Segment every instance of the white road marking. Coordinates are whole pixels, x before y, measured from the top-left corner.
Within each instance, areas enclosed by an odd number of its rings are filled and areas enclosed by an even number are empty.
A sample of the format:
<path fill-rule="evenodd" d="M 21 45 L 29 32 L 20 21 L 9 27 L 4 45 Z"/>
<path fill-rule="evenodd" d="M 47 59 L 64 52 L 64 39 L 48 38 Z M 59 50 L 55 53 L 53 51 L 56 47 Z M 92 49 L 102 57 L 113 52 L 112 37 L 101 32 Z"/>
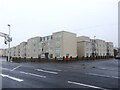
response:
<path fill-rule="evenodd" d="M 31 73 L 21 71 L 19 72 L 27 75 L 30 75 L 42 78 L 46 78 L 46 76 L 39 75 Z"/>
<path fill-rule="evenodd" d="M 12 71 L 10 69 L 6 68 L 0 68 L 5 70 Z"/>
<path fill-rule="evenodd" d="M 7 75 L 3 74 L 0 74 L 2 77 L 6 77 L 16 81 L 21 82 L 25 80 L 17 78 Z"/>
<path fill-rule="evenodd" d="M 11 70 L 12 71 L 13 71 L 17 69 L 23 65 L 20 65 L 16 67 Z"/>
<path fill-rule="evenodd" d="M 99 68 L 97 69 L 106 70 L 113 71 L 117 69 L 111 69 L 103 68 Z"/>
<path fill-rule="evenodd" d="M 43 69 L 53 70 L 58 71 L 62 71 L 62 70 L 51 68 L 45 68 Z"/>
<path fill-rule="evenodd" d="M 104 77 L 111 78 L 119 79 L 120 77 L 110 76 L 103 75 L 90 73 L 86 73 L 86 74 L 91 75 Z"/>
<path fill-rule="evenodd" d="M 68 83 L 73 84 L 79 85 L 92 88 L 105 90 L 109 90 L 104 88 L 103 88 L 91 85 L 89 85 L 81 83 L 76 82 L 68 81 Z"/>
<path fill-rule="evenodd" d="M 54 74 L 58 74 L 58 72 L 48 71 L 40 69 L 34 69 L 41 72 L 44 72 Z"/>

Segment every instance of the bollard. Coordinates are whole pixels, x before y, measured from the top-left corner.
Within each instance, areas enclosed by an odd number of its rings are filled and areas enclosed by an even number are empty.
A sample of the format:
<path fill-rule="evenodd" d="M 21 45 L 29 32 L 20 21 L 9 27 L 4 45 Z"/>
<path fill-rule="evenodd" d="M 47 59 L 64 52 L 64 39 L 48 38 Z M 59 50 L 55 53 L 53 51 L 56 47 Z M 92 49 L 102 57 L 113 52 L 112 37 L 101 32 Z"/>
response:
<path fill-rule="evenodd" d="M 68 62 L 68 56 L 66 56 L 66 62 Z"/>
<path fill-rule="evenodd" d="M 63 60 L 64 62 L 65 58 L 63 55 Z"/>
<path fill-rule="evenodd" d="M 77 61 L 79 57 L 77 55 L 76 57 Z"/>
<path fill-rule="evenodd" d="M 70 60 L 73 60 L 72 57 L 73 56 L 70 56 Z"/>

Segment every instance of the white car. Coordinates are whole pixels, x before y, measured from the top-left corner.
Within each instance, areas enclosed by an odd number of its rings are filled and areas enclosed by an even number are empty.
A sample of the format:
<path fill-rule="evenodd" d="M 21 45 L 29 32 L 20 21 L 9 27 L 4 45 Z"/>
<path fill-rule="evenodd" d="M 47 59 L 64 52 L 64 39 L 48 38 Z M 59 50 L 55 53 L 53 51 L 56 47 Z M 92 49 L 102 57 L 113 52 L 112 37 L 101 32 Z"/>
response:
<path fill-rule="evenodd" d="M 120 59 L 120 55 L 118 55 L 114 58 L 116 59 Z"/>

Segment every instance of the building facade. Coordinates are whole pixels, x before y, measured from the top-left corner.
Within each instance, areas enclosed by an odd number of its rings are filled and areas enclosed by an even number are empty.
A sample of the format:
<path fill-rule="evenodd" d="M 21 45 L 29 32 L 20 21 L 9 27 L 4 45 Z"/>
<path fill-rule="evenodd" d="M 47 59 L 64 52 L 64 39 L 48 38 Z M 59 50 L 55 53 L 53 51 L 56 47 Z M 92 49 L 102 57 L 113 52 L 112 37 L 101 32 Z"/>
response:
<path fill-rule="evenodd" d="M 113 43 L 111 42 L 106 42 L 107 50 L 107 54 L 105 55 L 110 56 L 114 56 L 114 52 Z"/>
<path fill-rule="evenodd" d="M 105 42 L 104 40 L 98 39 L 90 39 L 89 37 L 85 36 L 79 36 L 81 37 L 77 37 L 77 53 L 79 57 L 84 57 L 82 56 L 86 57 L 95 56 L 93 57 L 100 56 L 108 56 L 106 55 L 113 56 L 114 55 L 113 48 L 113 43 L 111 42 Z"/>
<path fill-rule="evenodd" d="M 19 59 L 20 55 L 20 45 L 17 45 L 15 48 L 15 57 L 18 57 Z"/>
<path fill-rule="evenodd" d="M 103 40 L 97 39 L 95 40 L 96 46 L 96 56 L 106 56 L 107 50 L 106 42 Z"/>
<path fill-rule="evenodd" d="M 61 32 L 59 32 L 53 33 L 53 42 L 52 40 L 53 47 L 53 51 L 54 57 L 59 57 L 57 58 L 61 57 L 65 56 L 66 58 L 66 56 L 70 57 L 68 56 L 76 57 L 77 55 L 77 42 L 76 44 L 77 41 L 76 34 L 74 33 L 63 31 Z"/>
<path fill-rule="evenodd" d="M 38 58 L 38 57 L 40 53 L 39 54 L 40 46 L 41 38 L 39 37 L 35 37 L 28 39 L 26 47 L 26 57 L 29 58 Z"/>
<path fill-rule="evenodd" d="M 16 53 L 15 55 L 16 51 L 15 53 L 16 47 L 12 47 L 10 50 L 10 56 L 12 57 L 16 57 Z"/>
<path fill-rule="evenodd" d="M 76 57 L 77 55 L 77 47 L 76 38 L 76 34 L 70 32 L 62 31 L 60 32 L 53 33 L 52 35 L 51 35 L 43 37 L 36 37 L 32 38 L 27 41 L 27 46 L 26 50 L 27 58 L 38 58 L 40 57 L 43 58 L 41 57 L 46 58 L 62 58 L 64 56 L 69 56 Z"/>
<path fill-rule="evenodd" d="M 86 36 L 79 36 L 81 37 L 77 37 L 77 55 L 80 57 L 90 57 L 92 54 L 92 43 L 90 42 L 90 38 Z"/>
<path fill-rule="evenodd" d="M 90 39 L 89 37 L 85 36 L 81 36 L 77 37 L 75 33 L 73 33 L 65 31 L 59 31 L 61 32 L 56 32 L 51 35 L 46 36 L 42 37 L 34 37 L 27 40 L 27 42 L 23 42 L 18 45 L 14 47 L 10 48 L 10 56 L 14 57 L 29 58 L 62 58 L 67 56 L 70 57 L 70 56 L 74 57 L 78 56 L 81 57 L 100 56 L 106 56 L 108 55 L 113 56 L 114 52 L 113 51 L 113 43 L 111 42 L 105 42 L 104 40 L 98 39 Z M 2 49 L 2 54 L 6 56 L 8 56 L 8 49 L 4 49 L 3 51 Z"/>
<path fill-rule="evenodd" d="M 26 50 L 27 42 L 24 42 L 20 43 L 20 50 L 19 48 L 20 52 L 20 57 L 22 58 L 26 58 Z"/>

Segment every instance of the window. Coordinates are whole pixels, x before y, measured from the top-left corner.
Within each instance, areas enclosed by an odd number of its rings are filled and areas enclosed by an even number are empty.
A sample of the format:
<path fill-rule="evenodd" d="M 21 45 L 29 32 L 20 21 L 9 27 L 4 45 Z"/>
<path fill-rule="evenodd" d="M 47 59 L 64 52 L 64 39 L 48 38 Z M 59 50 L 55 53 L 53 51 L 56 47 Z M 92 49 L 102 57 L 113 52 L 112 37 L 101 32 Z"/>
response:
<path fill-rule="evenodd" d="M 43 37 L 43 41 L 45 41 L 45 37 Z"/>
<path fill-rule="evenodd" d="M 52 35 L 51 38 L 52 40 Z"/>
<path fill-rule="evenodd" d="M 56 47 L 55 49 L 56 51 L 60 51 L 60 47 Z"/>
<path fill-rule="evenodd" d="M 40 38 L 40 43 L 42 40 L 42 38 Z"/>

